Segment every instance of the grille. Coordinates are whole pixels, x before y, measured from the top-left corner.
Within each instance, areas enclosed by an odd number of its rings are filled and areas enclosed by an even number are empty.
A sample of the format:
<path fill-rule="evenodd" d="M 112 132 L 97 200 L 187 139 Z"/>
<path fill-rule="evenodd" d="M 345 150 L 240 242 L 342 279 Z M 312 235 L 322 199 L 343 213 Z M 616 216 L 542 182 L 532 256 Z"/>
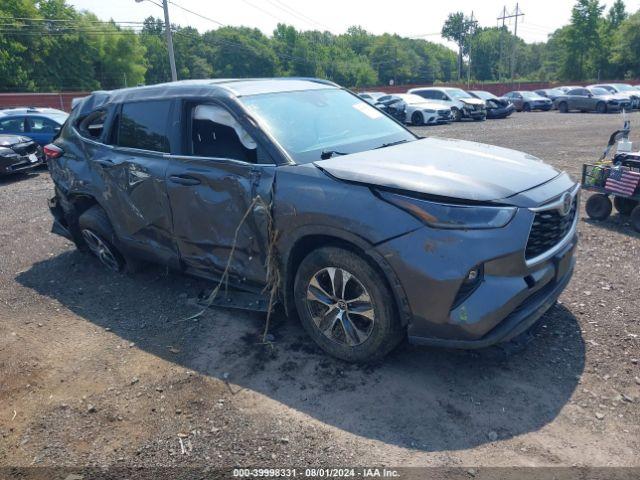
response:
<path fill-rule="evenodd" d="M 28 155 L 34 153 L 36 153 L 37 149 L 37 144 L 34 142 L 26 142 L 28 143 L 15 144 L 10 148 L 20 155 Z"/>
<path fill-rule="evenodd" d="M 544 253 L 556 245 L 569 233 L 576 215 L 577 207 L 576 195 L 573 200 L 571 209 L 567 215 L 563 216 L 556 209 L 536 212 L 525 251 L 525 258 L 529 260 L 538 256 Z"/>

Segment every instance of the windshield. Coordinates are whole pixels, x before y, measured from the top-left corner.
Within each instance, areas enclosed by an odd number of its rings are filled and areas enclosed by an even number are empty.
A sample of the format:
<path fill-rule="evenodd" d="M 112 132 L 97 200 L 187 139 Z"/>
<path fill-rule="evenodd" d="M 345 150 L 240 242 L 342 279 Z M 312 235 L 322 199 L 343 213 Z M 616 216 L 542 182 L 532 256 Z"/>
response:
<path fill-rule="evenodd" d="M 320 160 L 323 153 L 349 154 L 373 149 L 389 143 L 416 140 L 415 136 L 374 107 L 344 90 L 332 88 L 328 89 L 261 94 L 241 97 L 240 101 L 297 163 L 307 163 Z"/>
<path fill-rule="evenodd" d="M 418 95 L 414 94 L 399 94 L 394 97 L 396 97 L 400 99 L 406 103 L 412 105 L 425 103 L 430 101 Z"/>
<path fill-rule="evenodd" d="M 538 94 L 533 92 L 521 92 L 523 98 L 531 100 L 537 100 L 544 99 L 546 98 Z"/>
<path fill-rule="evenodd" d="M 473 98 L 472 96 L 463 90 L 459 89 L 447 89 L 446 92 L 449 96 L 455 99 L 469 98 Z"/>
<path fill-rule="evenodd" d="M 481 99 L 486 100 L 493 99 L 497 98 L 497 97 L 489 92 L 483 91 L 473 91 L 472 93 L 474 94 Z"/>
<path fill-rule="evenodd" d="M 65 122 L 68 117 L 68 114 L 62 113 L 60 114 L 48 114 L 47 117 L 53 120 L 61 125 Z"/>
<path fill-rule="evenodd" d="M 623 92 L 624 91 L 630 91 L 635 89 L 631 86 L 626 84 L 614 84 L 613 86 L 619 91 Z"/>

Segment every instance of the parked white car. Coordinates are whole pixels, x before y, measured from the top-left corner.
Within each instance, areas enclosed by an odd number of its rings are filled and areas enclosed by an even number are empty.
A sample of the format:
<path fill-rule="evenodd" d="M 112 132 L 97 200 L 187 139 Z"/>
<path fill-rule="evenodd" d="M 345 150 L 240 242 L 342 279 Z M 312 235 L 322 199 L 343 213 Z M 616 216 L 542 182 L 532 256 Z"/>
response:
<path fill-rule="evenodd" d="M 452 111 L 453 121 L 459 121 L 466 118 L 470 118 L 477 121 L 486 120 L 486 105 L 484 100 L 478 99 L 461 89 L 448 87 L 425 87 L 411 89 L 406 93 L 418 95 L 428 100 L 443 102 L 450 107 Z"/>
<path fill-rule="evenodd" d="M 405 123 L 418 126 L 444 123 L 448 123 L 452 121 L 452 109 L 444 102 L 427 100 L 420 96 L 411 94 L 393 94 L 378 98 L 378 102 L 384 102 L 393 98 L 401 99 L 405 106 Z"/>

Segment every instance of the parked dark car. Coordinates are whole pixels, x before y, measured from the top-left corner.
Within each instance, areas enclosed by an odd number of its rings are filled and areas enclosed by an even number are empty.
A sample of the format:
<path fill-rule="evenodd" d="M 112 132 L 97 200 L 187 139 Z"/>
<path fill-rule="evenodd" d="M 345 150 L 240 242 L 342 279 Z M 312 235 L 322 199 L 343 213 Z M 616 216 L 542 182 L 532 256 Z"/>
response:
<path fill-rule="evenodd" d="M 199 80 L 92 94 L 79 104 L 53 144 L 46 147 L 56 194 L 49 203 L 55 219 L 54 229 L 95 254 L 106 267 L 117 272 L 142 259 L 215 281 L 225 278 L 229 285 L 258 296 L 269 286 L 276 286 L 286 313 L 297 314 L 308 333 L 326 352 L 349 361 L 368 361 L 385 355 L 407 335 L 413 343 L 460 348 L 479 348 L 508 340 L 524 332 L 552 306 L 572 276 L 576 238 L 578 185 L 565 174 L 525 153 L 461 140 L 419 137 L 352 93 L 324 80 L 290 78 L 250 80 Z"/>
<path fill-rule="evenodd" d="M 52 113 L 35 109 L 12 109 L 0 112 L 0 134 L 9 134 L 25 136 L 32 139 L 42 146 L 50 143 L 68 117 L 67 113 Z"/>
<path fill-rule="evenodd" d="M 30 170 L 41 165 L 43 161 L 44 157 L 42 150 L 33 140 L 22 136 L 14 135 L 0 134 L 0 175 L 5 175 Z"/>
<path fill-rule="evenodd" d="M 554 102 L 561 113 L 566 113 L 573 110 L 577 110 L 583 112 L 596 112 L 600 113 L 615 112 L 622 110 L 631 110 L 631 102 L 627 97 L 609 93 L 607 90 L 595 87 L 578 87 L 557 98 Z"/>
<path fill-rule="evenodd" d="M 486 91 L 477 90 L 467 92 L 476 98 L 477 98 L 485 101 L 486 107 L 486 115 L 488 119 L 501 119 L 506 118 L 512 114 L 515 110 L 514 105 L 508 100 L 498 97 L 491 93 Z"/>
<path fill-rule="evenodd" d="M 553 105 L 552 101 L 534 92 L 524 91 L 512 91 L 503 96 L 504 99 L 511 101 L 518 112 L 528 112 L 536 110 L 548 111 L 552 109 Z"/>
<path fill-rule="evenodd" d="M 377 99 L 374 105 L 381 110 L 400 122 L 405 123 L 407 118 L 406 103 L 400 98 L 394 95 L 387 94 L 382 96 Z"/>
<path fill-rule="evenodd" d="M 553 102 L 554 100 L 565 93 L 565 91 L 558 88 L 551 88 L 547 89 L 541 89 L 533 91 L 539 95 L 549 99 Z"/>
<path fill-rule="evenodd" d="M 371 104 L 373 104 L 377 103 L 379 98 L 388 95 L 384 92 L 361 92 L 357 94 L 364 100 Z"/>

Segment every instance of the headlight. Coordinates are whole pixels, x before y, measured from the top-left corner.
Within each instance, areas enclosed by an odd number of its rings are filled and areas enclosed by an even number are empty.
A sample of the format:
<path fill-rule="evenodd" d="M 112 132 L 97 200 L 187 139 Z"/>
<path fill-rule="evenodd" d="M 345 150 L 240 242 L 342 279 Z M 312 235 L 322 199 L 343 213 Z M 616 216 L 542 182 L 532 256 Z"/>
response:
<path fill-rule="evenodd" d="M 424 109 L 424 112 L 429 113 L 435 113 L 436 111 L 437 110 L 429 109 Z"/>
<path fill-rule="evenodd" d="M 413 215 L 431 227 L 446 229 L 489 229 L 505 227 L 512 219 L 517 211 L 516 207 L 501 207 L 470 205 L 459 205 L 434 202 L 386 192 L 380 192 L 382 198 Z"/>

